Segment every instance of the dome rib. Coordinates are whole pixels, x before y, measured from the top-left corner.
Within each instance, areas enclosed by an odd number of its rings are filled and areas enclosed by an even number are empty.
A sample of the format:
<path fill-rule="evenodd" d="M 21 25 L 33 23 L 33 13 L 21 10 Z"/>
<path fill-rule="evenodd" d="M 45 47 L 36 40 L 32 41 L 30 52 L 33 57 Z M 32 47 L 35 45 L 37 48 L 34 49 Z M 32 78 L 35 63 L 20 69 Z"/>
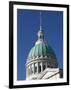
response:
<path fill-rule="evenodd" d="M 55 55 L 52 48 L 46 44 L 44 43 L 40 43 L 36 45 L 30 50 L 29 56 L 28 54 L 28 58 L 36 58 L 38 55 L 38 57 L 42 56 L 46 57 L 44 56 L 51 55 Z"/>
<path fill-rule="evenodd" d="M 34 53 L 35 51 L 35 57 L 39 56 L 38 55 L 38 46 L 36 44 L 35 49 Z"/>
<path fill-rule="evenodd" d="M 46 56 L 47 55 L 46 50 L 46 46 L 47 45 L 43 44 L 43 56 Z"/>
<path fill-rule="evenodd" d="M 34 56 L 34 48 L 33 46 L 31 57 L 32 59 Z"/>
<path fill-rule="evenodd" d="M 39 44 L 39 56 L 43 55 L 42 54 L 42 44 Z"/>

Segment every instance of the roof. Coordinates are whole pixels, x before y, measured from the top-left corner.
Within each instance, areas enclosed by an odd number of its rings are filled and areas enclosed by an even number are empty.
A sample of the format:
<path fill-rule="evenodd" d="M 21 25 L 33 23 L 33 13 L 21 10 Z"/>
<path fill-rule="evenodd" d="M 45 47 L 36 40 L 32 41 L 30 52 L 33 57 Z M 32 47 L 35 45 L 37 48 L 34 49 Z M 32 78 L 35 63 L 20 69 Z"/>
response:
<path fill-rule="evenodd" d="M 55 55 L 53 49 L 48 45 L 44 43 L 40 43 L 38 44 L 37 44 L 31 49 L 29 53 L 28 58 L 32 58 L 35 57 L 36 59 L 37 55 L 39 57 L 43 56 L 44 57 L 50 55 Z"/>

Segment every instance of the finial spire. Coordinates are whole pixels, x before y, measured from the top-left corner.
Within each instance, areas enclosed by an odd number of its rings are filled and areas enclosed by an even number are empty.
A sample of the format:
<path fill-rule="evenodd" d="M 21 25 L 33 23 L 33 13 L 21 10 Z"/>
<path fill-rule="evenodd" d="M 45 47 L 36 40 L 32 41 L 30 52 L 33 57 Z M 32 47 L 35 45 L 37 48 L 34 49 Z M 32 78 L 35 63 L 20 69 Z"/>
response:
<path fill-rule="evenodd" d="M 41 11 L 40 13 L 40 30 L 42 30 L 42 26 L 41 23 L 42 25 L 41 16 Z"/>
<path fill-rule="evenodd" d="M 40 13 L 40 30 L 38 32 L 38 40 L 44 40 L 44 33 L 42 29 L 42 25 L 41 16 L 41 11 Z"/>
<path fill-rule="evenodd" d="M 40 23 L 40 31 L 39 29 L 37 36 L 38 34 L 38 39 L 36 43 L 37 44 L 44 42 L 44 33 L 42 29 L 42 19 L 41 21 L 42 17 L 41 18 L 42 14 L 41 16 L 42 13 L 40 11 L 40 18 L 39 16 L 40 21 L 39 19 Z"/>

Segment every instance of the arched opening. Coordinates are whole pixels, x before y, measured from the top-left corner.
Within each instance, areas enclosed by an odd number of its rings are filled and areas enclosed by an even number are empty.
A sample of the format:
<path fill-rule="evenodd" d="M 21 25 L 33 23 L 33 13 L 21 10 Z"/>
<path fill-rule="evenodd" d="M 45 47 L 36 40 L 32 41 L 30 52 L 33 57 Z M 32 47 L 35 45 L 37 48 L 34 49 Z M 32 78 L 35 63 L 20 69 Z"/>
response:
<path fill-rule="evenodd" d="M 41 71 L 41 66 L 39 66 L 39 74 Z"/>
<path fill-rule="evenodd" d="M 38 67 L 39 65 L 38 70 L 39 74 L 41 71 L 41 63 L 39 61 Z"/>
<path fill-rule="evenodd" d="M 45 62 L 43 62 L 43 71 L 46 69 L 47 65 L 47 63 Z"/>
<path fill-rule="evenodd" d="M 43 70 L 45 70 L 46 66 L 44 64 L 43 66 Z"/>

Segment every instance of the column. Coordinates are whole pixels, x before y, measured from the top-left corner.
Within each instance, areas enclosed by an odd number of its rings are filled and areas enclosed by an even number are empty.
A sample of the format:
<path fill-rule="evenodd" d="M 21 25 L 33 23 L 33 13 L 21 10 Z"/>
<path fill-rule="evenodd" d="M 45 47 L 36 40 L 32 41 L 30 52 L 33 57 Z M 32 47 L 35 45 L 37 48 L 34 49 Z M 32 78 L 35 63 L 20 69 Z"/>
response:
<path fill-rule="evenodd" d="M 29 77 L 29 65 L 27 70 L 28 72 L 27 73 Z"/>
<path fill-rule="evenodd" d="M 32 73 L 32 66 L 30 64 L 30 76 Z"/>
<path fill-rule="evenodd" d="M 39 73 L 39 65 L 37 61 L 37 73 Z"/>
<path fill-rule="evenodd" d="M 47 61 L 46 63 L 46 69 L 47 67 Z"/>
<path fill-rule="evenodd" d="M 27 71 L 28 73 L 27 68 L 26 66 L 26 68 L 26 78 L 28 75 Z"/>
<path fill-rule="evenodd" d="M 43 72 L 43 62 L 41 62 L 41 72 Z"/>
<path fill-rule="evenodd" d="M 30 64 L 29 66 L 29 77 L 30 75 Z"/>
<path fill-rule="evenodd" d="M 33 72 L 35 75 L 35 64 L 33 62 Z"/>
<path fill-rule="evenodd" d="M 28 67 L 25 68 L 27 68 L 26 71 L 26 75 L 28 78 Z"/>

